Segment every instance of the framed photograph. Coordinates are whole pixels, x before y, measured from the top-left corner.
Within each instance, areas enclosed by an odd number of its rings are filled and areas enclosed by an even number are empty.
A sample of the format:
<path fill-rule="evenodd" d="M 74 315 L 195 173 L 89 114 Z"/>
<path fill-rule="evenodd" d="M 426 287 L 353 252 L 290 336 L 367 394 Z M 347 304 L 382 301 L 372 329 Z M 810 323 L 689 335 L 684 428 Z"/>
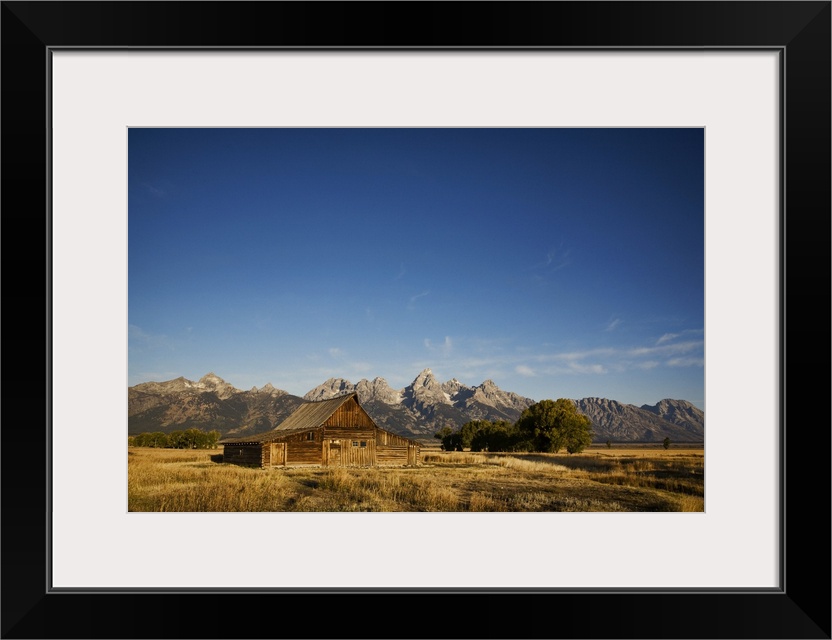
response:
<path fill-rule="evenodd" d="M 828 396 L 828 350 L 830 221 L 830 2 L 544 2 L 538 3 L 2 2 L 6 350 L 3 508 L 3 637 L 321 637 L 830 638 L 829 420 L 820 406 Z M 268 163 L 295 179 L 293 189 L 316 194 L 304 162 L 316 170 L 341 149 L 390 149 L 390 171 L 424 171 L 419 149 L 446 150 L 429 161 L 448 176 L 462 161 L 448 135 L 475 150 L 468 172 L 517 172 L 530 185 L 526 156 L 541 139 L 569 150 L 570 136 L 625 136 L 668 182 L 677 179 L 670 166 L 688 156 L 688 132 L 698 136 L 702 209 L 704 309 L 699 345 L 680 350 L 675 365 L 698 365 L 705 413 L 704 507 L 656 512 L 421 513 L 225 512 L 209 509 L 129 509 L 126 451 L 130 337 L 169 351 L 186 349 L 133 323 L 138 296 L 169 299 L 163 313 L 191 320 L 208 290 L 198 271 L 268 297 L 268 278 L 240 282 L 242 253 L 222 251 L 223 243 L 244 238 L 258 252 L 283 252 L 291 259 L 270 277 L 292 278 L 291 260 L 311 259 L 297 232 L 317 223 L 291 207 L 269 214 L 269 228 L 252 230 L 261 220 L 235 211 L 212 186 Z M 156 180 L 152 167 L 182 163 L 212 165 L 192 177 L 209 196 L 188 213 L 188 227 L 165 219 L 163 206 L 145 227 L 133 189 L 158 199 L 179 187 Z M 492 222 L 520 203 L 509 195 L 496 215 L 493 192 L 457 205 L 469 227 L 478 210 L 493 212 L 474 239 L 498 255 L 508 239 L 505 225 Z M 619 174 L 581 152 L 576 149 L 545 180 L 577 181 L 579 163 L 598 163 L 590 190 L 607 190 L 609 200 L 638 189 Z M 324 211 L 336 194 L 317 193 L 319 234 L 356 224 L 365 237 L 375 232 L 353 200 L 345 220 Z M 628 297 L 658 315 L 672 313 L 667 300 L 694 294 L 663 289 L 658 278 Z M 329 435 L 326 460 L 373 455 L 385 444 L 356 437 L 355 452 Z M 300 441 L 277 439 L 265 444 L 232 440 L 277 458 L 303 450 Z M 679 221 L 681 206 L 654 181 L 651 201 L 666 203 L 653 222 Z M 420 235 L 425 259 L 446 257 L 454 248 L 438 231 Z M 461 344 L 438 328 L 418 340 L 437 358 Z M 645 253 L 652 248 L 644 230 L 622 229 L 617 242 L 605 241 L 603 259 L 642 238 Z M 368 252 L 381 259 L 369 236 L 362 250 L 329 243 L 345 266 Z M 214 250 L 188 254 L 181 242 L 210 228 Z M 367 270 L 362 283 L 347 282 L 364 314 L 371 314 Z M 686 242 L 660 235 L 665 255 L 688 261 Z M 537 239 L 533 245 L 550 267 L 564 244 Z M 272 155 L 240 162 L 241 135 Z M 381 234 L 387 261 L 416 257 Z M 388 214 L 373 221 L 402 233 L 406 228 L 387 202 Z M 149 611 L 202 611 L 179 617 L 176 629 Z M 510 360 L 514 375 L 540 375 L 528 360 Z M 311 291 L 293 302 L 311 318 L 317 312 Z M 328 358 L 344 357 L 344 343 L 325 343 Z M 419 289 L 406 300 L 413 310 L 431 294 Z M 417 620 L 401 621 L 402 606 L 416 604 Z M 614 222 L 584 211 L 587 226 Z M 127 277 L 138 258 L 148 278 Z M 451 597 L 464 606 L 445 621 Z M 464 231 L 445 219 L 446 230 L 460 239 Z M 339 264 L 312 260 L 328 273 Z M 290 612 L 304 618 L 286 627 Z M 608 315 L 607 331 L 622 322 Z"/>

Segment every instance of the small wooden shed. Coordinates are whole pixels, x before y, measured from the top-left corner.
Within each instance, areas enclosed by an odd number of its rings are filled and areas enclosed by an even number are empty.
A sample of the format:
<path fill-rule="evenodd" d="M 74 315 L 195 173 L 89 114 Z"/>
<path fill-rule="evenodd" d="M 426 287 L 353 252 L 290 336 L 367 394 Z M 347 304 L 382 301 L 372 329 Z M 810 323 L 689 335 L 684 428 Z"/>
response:
<path fill-rule="evenodd" d="M 414 466 L 420 463 L 420 443 L 379 428 L 358 402 L 357 392 L 326 400 L 309 402 L 300 406 L 284 421 L 272 431 L 248 437 L 220 440 L 224 446 L 223 461 L 236 464 L 265 467 L 312 466 L 338 467 L 393 466 Z"/>

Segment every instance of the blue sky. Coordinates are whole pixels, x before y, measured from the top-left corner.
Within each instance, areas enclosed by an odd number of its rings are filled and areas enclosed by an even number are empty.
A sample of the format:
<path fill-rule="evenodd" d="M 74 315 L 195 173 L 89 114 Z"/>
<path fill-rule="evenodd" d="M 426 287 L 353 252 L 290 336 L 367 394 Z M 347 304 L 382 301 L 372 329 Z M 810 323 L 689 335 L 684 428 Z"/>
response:
<path fill-rule="evenodd" d="M 242 390 L 268 383 L 300 396 L 329 377 L 385 379 L 395 388 L 404 387 L 428 366 L 441 382 L 453 377 L 473 387 L 490 378 L 501 388 L 535 399 L 602 397 L 638 405 L 683 398 L 704 409 L 704 130 L 698 129 L 419 128 L 415 129 L 130 128 L 128 221 L 129 385 L 184 376 L 194 380 L 211 371 Z"/>

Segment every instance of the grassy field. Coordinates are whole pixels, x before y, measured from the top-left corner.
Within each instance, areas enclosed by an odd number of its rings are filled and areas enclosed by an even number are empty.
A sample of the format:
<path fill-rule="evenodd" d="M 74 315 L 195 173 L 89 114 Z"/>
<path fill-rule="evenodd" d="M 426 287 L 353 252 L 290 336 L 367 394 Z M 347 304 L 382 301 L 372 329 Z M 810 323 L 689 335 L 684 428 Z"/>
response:
<path fill-rule="evenodd" d="M 322 468 L 256 469 L 221 463 L 221 450 L 179 450 L 130 447 L 128 451 L 128 511 L 224 512 L 231 511 L 292 511 L 315 512 L 356 511 L 393 512 L 529 512 L 630 512 L 635 511 L 704 512 L 704 452 L 702 446 L 664 448 L 643 445 L 624 448 L 591 447 L 581 454 L 468 453 L 423 449 L 420 467 L 333 469 Z"/>

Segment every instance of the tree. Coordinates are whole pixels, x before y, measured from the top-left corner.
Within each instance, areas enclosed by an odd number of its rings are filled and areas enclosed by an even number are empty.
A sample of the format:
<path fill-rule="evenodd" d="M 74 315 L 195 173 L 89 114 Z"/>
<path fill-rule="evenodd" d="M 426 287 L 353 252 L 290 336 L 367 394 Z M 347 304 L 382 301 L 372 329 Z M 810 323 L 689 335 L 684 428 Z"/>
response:
<path fill-rule="evenodd" d="M 537 451 L 558 453 L 563 447 L 571 454 L 583 451 L 592 441 L 591 421 L 588 417 L 578 412 L 575 403 L 568 399 L 561 398 L 556 401 L 543 400 L 525 409 L 516 423 L 519 432 L 529 440 L 532 450 Z"/>
<path fill-rule="evenodd" d="M 221 436 L 220 432 L 217 430 L 211 430 L 206 435 L 206 442 L 205 444 L 206 448 L 216 449 L 218 445 L 218 442 Z"/>
<path fill-rule="evenodd" d="M 470 447 L 472 451 L 485 451 L 496 452 L 513 451 L 517 450 L 518 443 L 520 439 L 518 430 L 514 424 L 502 420 L 493 422 L 485 421 L 474 421 L 478 426 L 472 438 Z"/>
<path fill-rule="evenodd" d="M 663 447 L 665 450 L 669 449 L 671 442 L 668 436 L 663 441 Z"/>
<path fill-rule="evenodd" d="M 460 444 L 463 449 L 472 447 L 472 442 L 480 432 L 492 425 L 489 421 L 481 420 L 474 420 L 463 424 L 458 433 L 459 433 Z M 483 449 L 477 449 L 480 451 Z"/>
<path fill-rule="evenodd" d="M 445 426 L 433 436 L 442 441 L 442 449 L 446 451 L 463 451 L 462 439 L 460 431 L 454 431 L 450 426 Z"/>
<path fill-rule="evenodd" d="M 607 440 L 605 444 L 609 450 L 611 447 L 611 441 L 609 440 Z"/>
<path fill-rule="evenodd" d="M 181 449 L 187 447 L 184 431 L 178 430 L 168 433 L 168 446 L 171 448 Z"/>
<path fill-rule="evenodd" d="M 183 431 L 173 431 L 168 436 L 168 447 L 180 449 L 212 449 L 217 447 L 217 443 L 221 435 L 219 431 L 215 430 L 206 433 L 202 428 L 190 428 Z"/>
<path fill-rule="evenodd" d="M 591 421 L 585 416 L 579 416 L 584 420 L 574 421 L 570 421 L 566 423 L 566 435 L 564 443 L 566 449 L 569 454 L 578 453 L 582 452 L 585 448 L 591 445 L 592 441 Z"/>
<path fill-rule="evenodd" d="M 134 436 L 134 445 L 141 447 L 152 447 L 161 448 L 169 446 L 168 438 L 167 435 L 162 432 L 154 432 L 150 433 L 144 432 Z"/>
<path fill-rule="evenodd" d="M 185 439 L 185 448 L 192 449 L 199 448 L 203 448 L 202 443 L 206 434 L 201 429 L 193 428 L 185 429 L 184 435 Z"/>
<path fill-rule="evenodd" d="M 453 431 L 450 427 L 446 426 L 434 434 L 434 438 L 440 440 L 442 444 L 441 446 L 443 450 L 447 450 L 445 444 L 446 446 L 446 440 L 449 438 Z"/>

